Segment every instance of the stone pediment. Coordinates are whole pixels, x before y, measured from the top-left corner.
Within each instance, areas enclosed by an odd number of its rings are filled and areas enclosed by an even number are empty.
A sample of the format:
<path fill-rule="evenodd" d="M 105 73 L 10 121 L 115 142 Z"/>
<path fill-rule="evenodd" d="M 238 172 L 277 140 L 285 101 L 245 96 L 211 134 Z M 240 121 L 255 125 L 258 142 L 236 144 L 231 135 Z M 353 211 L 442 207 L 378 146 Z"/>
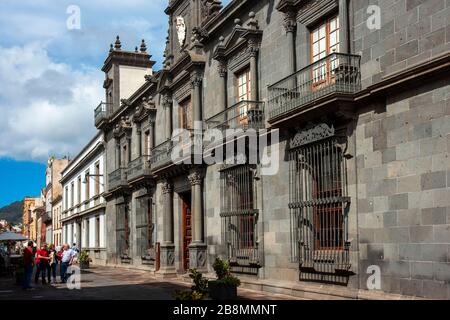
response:
<path fill-rule="evenodd" d="M 255 49 L 259 48 L 262 36 L 263 31 L 259 29 L 259 25 L 254 13 L 250 11 L 250 20 L 247 24 L 247 27 L 243 27 L 240 20 L 238 19 L 235 20 L 235 26 L 232 32 L 228 38 L 220 37 L 219 40 L 220 41 L 214 53 L 214 59 L 221 61 L 226 60 L 244 47 L 244 51 L 248 47 L 254 47 Z"/>

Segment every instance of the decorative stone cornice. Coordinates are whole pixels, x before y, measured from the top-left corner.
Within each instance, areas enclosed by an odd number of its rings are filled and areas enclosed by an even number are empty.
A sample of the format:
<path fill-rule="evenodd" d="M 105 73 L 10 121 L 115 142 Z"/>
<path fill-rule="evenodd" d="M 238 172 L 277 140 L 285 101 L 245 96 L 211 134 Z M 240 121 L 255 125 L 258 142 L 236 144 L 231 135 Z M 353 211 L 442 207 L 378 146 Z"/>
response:
<path fill-rule="evenodd" d="M 222 4 L 220 0 L 201 0 L 201 9 L 202 19 L 203 21 L 208 20 L 214 17 L 219 13 L 222 8 Z"/>
<path fill-rule="evenodd" d="M 328 126 L 327 124 L 323 123 L 317 125 L 310 123 L 303 129 L 298 132 L 290 142 L 290 148 L 296 148 L 315 142 L 335 136 L 335 130 L 333 126 Z"/>
<path fill-rule="evenodd" d="M 130 136 L 131 136 L 132 127 L 132 123 L 129 118 L 130 117 L 123 116 L 120 120 L 118 124 L 116 124 L 115 129 L 114 127 L 113 133 L 116 138 L 119 138 L 125 135 Z"/>
<path fill-rule="evenodd" d="M 133 116 L 133 122 L 138 123 L 143 122 L 147 117 L 150 123 L 154 123 L 156 119 L 156 109 L 155 104 L 153 100 L 153 97 L 148 97 L 150 98 L 143 97 L 141 103 L 136 107 L 135 112 Z"/>

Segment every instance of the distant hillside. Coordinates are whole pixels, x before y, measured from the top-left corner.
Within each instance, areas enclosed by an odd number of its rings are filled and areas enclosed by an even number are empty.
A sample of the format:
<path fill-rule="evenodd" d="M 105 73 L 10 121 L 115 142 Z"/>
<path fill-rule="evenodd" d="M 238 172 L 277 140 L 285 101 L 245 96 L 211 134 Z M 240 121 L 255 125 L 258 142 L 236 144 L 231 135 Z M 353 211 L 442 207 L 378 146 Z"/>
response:
<path fill-rule="evenodd" d="M 19 223 L 22 221 L 22 217 L 23 201 L 17 201 L 1 208 L 0 209 L 0 220 L 5 220 L 12 224 Z"/>

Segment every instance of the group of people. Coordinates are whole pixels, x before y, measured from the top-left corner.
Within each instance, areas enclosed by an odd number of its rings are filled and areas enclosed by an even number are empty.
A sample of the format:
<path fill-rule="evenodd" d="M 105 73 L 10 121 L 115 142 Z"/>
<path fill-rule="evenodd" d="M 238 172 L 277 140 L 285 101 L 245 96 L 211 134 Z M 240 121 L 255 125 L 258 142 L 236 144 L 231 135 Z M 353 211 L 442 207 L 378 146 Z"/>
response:
<path fill-rule="evenodd" d="M 34 267 L 36 265 L 35 279 L 35 283 L 38 283 L 40 275 L 42 278 L 42 284 L 55 284 L 56 282 L 57 266 L 60 265 L 60 278 L 62 283 L 67 282 L 67 270 L 69 266 L 73 264 L 79 251 L 75 244 L 71 248 L 68 244 L 64 244 L 58 251 L 52 243 L 49 247 L 46 243 L 43 243 L 39 249 L 33 251 L 33 241 L 29 241 L 27 247 L 23 250 L 25 272 L 24 276 L 23 289 L 31 289 L 31 283 Z"/>

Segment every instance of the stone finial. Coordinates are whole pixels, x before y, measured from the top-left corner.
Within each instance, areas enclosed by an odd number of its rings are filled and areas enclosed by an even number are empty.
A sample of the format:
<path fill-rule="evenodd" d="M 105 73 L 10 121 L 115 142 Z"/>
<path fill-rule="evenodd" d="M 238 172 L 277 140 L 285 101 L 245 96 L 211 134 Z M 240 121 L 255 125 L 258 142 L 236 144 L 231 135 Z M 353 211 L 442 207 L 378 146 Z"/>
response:
<path fill-rule="evenodd" d="M 241 20 L 237 18 L 237 19 L 234 20 L 234 22 L 236 26 L 237 27 L 241 27 Z"/>
<path fill-rule="evenodd" d="M 147 51 L 147 47 L 145 43 L 145 41 L 143 38 L 140 46 L 140 52 L 145 53 Z"/>
<path fill-rule="evenodd" d="M 250 12 L 249 15 L 250 20 L 247 24 L 247 25 L 250 29 L 255 30 L 259 29 L 258 22 L 259 21 L 255 19 L 256 16 L 254 12 Z"/>
<path fill-rule="evenodd" d="M 226 39 L 222 36 L 220 36 L 219 39 L 219 46 L 223 46 L 224 45 L 224 41 Z"/>
<path fill-rule="evenodd" d="M 114 50 L 121 50 L 121 42 L 119 36 L 117 36 L 116 39 L 114 48 L 116 49 Z"/>
<path fill-rule="evenodd" d="M 135 53 L 138 53 L 138 47 L 136 45 L 135 49 Z"/>
<path fill-rule="evenodd" d="M 112 43 L 110 44 L 110 48 L 109 52 L 115 51 L 114 50 L 114 48 Z"/>

